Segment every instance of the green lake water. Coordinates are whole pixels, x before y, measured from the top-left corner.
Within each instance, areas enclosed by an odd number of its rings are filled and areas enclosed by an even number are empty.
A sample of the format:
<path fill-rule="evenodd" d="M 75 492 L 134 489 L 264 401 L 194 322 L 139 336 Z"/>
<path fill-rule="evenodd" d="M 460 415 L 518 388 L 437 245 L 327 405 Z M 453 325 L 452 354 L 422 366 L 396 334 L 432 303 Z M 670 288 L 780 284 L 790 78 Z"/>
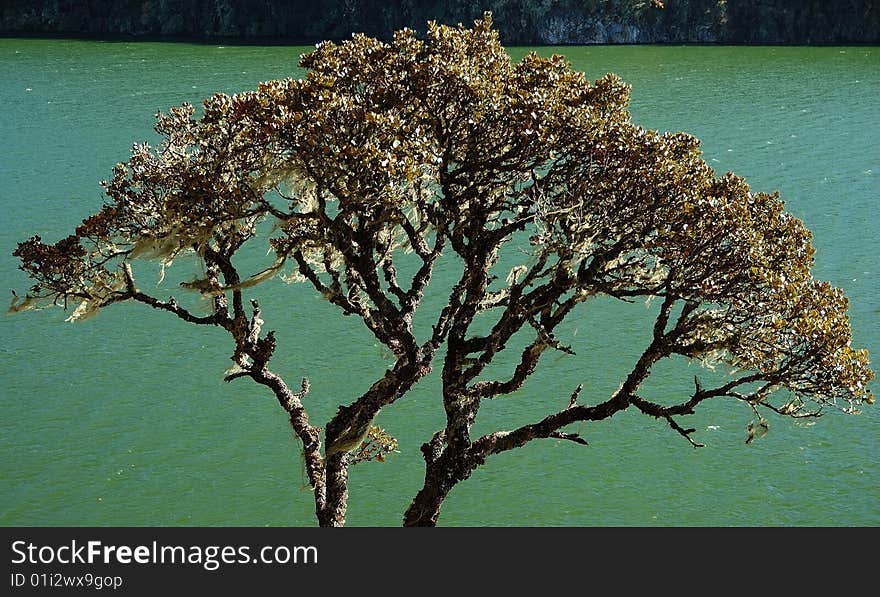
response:
<path fill-rule="evenodd" d="M 222 383 L 232 346 L 224 331 L 195 328 L 142 305 L 119 305 L 82 324 L 65 323 L 62 309 L 0 317 L 0 524 L 7 526 L 314 525 L 313 506 L 286 418 L 272 395 L 245 381 Z M 546 440 L 494 458 L 453 491 L 443 509 L 441 525 L 600 526 L 874 526 L 880 523 L 879 408 L 851 417 L 834 411 L 814 422 L 770 418 L 770 434 L 748 446 L 744 442 L 751 413 L 742 403 L 716 402 L 684 421 L 707 447 L 696 450 L 663 423 L 631 412 L 578 428 L 591 446 Z M 850 298 L 855 341 L 880 361 L 880 226 L 880 48 L 682 47 L 541 47 L 540 53 L 561 52 L 593 79 L 613 70 L 631 83 L 633 120 L 650 128 L 689 131 L 702 139 L 707 161 L 720 173 L 730 170 L 746 177 L 755 190 L 779 190 L 793 213 L 808 223 L 817 249 L 815 275 L 842 287 Z M 29 285 L 11 255 L 16 243 L 36 233 L 55 242 L 101 204 L 100 182 L 136 141 L 153 140 L 153 113 L 187 101 L 195 103 L 215 91 L 237 92 L 266 79 L 302 75 L 295 62 L 306 48 L 0 39 L 0 214 L 0 288 L 24 292 Z M 273 281 L 259 288 L 267 327 L 278 330 L 279 350 L 273 364 L 294 386 L 305 375 L 313 386 L 306 402 L 315 421 L 322 425 L 341 403 L 357 397 L 388 365 L 382 352 L 354 320 L 340 317 L 306 288 Z M 563 406 L 574 387 L 583 382 L 582 402 L 597 402 L 614 390 L 645 345 L 646 306 L 597 301 L 575 315 L 564 330 L 578 357 L 549 355 L 522 391 L 486 405 L 477 422 L 477 433 L 527 423 Z M 352 469 L 349 525 L 395 526 L 422 480 L 420 445 L 443 423 L 436 374 L 379 416 L 377 423 L 400 440 L 400 452 L 384 463 L 365 463 Z M 686 395 L 698 366 L 661 366 L 644 390 L 650 396 Z M 179 276 L 191 273 L 192 265 L 182 261 L 172 267 Z M 163 297 L 175 291 L 168 283 L 155 291 Z"/>

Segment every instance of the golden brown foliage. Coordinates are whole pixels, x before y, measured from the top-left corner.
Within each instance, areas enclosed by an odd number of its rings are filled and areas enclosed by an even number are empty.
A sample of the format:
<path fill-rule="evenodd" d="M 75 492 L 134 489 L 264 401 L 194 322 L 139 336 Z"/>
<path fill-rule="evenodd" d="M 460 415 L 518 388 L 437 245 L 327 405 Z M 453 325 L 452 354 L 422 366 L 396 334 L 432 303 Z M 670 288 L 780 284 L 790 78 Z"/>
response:
<path fill-rule="evenodd" d="M 655 341 L 638 371 L 643 378 L 657 358 L 678 354 L 694 359 L 727 363 L 734 369 L 730 382 L 711 390 L 699 389 L 680 411 L 661 411 L 645 402 L 641 408 L 659 416 L 687 413 L 700 399 L 727 395 L 795 416 L 808 404 L 837 404 L 847 411 L 873 400 L 866 386 L 873 376 L 866 351 L 852 348 L 846 300 L 840 291 L 811 277 L 813 251 L 806 226 L 785 211 L 779 195 L 753 192 L 744 180 L 730 173 L 717 176 L 702 158 L 698 140 L 686 134 L 649 131 L 632 123 L 628 112 L 629 86 L 612 74 L 591 83 L 560 56 L 542 57 L 532 53 L 512 64 L 487 16 L 472 28 L 430 25 L 424 39 L 404 28 L 388 44 L 359 34 L 340 44 L 325 42 L 300 59 L 307 77 L 264 82 L 255 91 L 207 98 L 200 115 L 188 104 L 156 117 L 161 146 L 135 145 L 128 162 L 117 165 L 105 187 L 109 202 L 100 212 L 84 220 L 73 235 L 49 246 L 37 236 L 17 246 L 23 270 L 37 282 L 27 297 L 14 303 L 15 311 L 44 302 L 80 303 L 70 319 L 81 319 L 114 302 L 137 299 L 201 323 L 221 324 L 231 295 L 235 317 L 241 316 L 241 292 L 278 275 L 308 283 L 347 314 L 355 314 L 393 353 L 413 366 L 426 346 L 417 344 L 410 326 L 435 262 L 448 245 L 464 265 L 464 274 L 434 326 L 431 349 L 451 338 L 461 359 L 448 364 L 447 412 L 455 411 L 456 396 L 488 397 L 517 390 L 546 348 L 562 348 L 552 330 L 576 305 L 596 296 L 660 298 L 664 305 L 655 327 Z M 127 264 L 135 259 L 154 260 L 163 267 L 185 253 L 204 263 L 205 277 L 187 286 L 215 299 L 215 317 L 201 319 L 185 314 L 175 302 L 162 304 L 139 293 Z M 469 384 L 522 326 L 534 327 L 535 337 L 510 381 Z M 258 242 L 257 226 L 265 220 L 277 224 L 269 241 L 274 261 L 247 277 L 239 275 L 232 258 L 245 243 Z M 500 248 L 509 241 L 524 250 L 501 288 L 493 284 Z M 490 336 L 470 332 L 475 313 L 493 311 L 498 315 Z M 416 253 L 418 268 L 407 283 L 399 278 L 407 253 Z M 383 401 L 372 402 L 364 420 L 398 396 L 399 386 Z M 782 407 L 769 402 L 776 389 L 788 390 Z M 250 366 L 239 350 L 240 367 Z"/>

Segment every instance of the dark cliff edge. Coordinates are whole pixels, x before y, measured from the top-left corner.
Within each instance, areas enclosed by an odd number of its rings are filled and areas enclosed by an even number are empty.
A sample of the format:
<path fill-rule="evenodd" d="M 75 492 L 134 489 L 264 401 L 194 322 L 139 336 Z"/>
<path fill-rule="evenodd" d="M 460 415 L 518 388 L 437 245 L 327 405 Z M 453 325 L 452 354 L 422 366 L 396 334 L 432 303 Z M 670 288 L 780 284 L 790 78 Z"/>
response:
<path fill-rule="evenodd" d="M 4 0 L 0 12 L 0 34 L 8 36 L 54 36 L 112 39 L 156 39 L 277 44 L 312 44 L 325 39 L 341 40 L 358 31 L 387 40 L 393 30 L 406 26 L 423 32 L 427 21 L 469 24 L 487 10 L 492 11 L 503 42 L 508 45 L 673 44 L 880 45 L 880 0 L 534 0 L 454 0 L 446 3 L 433 0 L 344 0 L 340 2 L 310 0 Z"/>

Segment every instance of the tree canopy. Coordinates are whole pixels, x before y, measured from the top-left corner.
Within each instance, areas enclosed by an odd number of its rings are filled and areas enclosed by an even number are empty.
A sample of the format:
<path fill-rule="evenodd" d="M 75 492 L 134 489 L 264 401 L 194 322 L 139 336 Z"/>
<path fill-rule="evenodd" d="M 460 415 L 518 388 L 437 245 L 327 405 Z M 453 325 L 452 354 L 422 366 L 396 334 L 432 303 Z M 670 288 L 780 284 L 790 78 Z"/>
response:
<path fill-rule="evenodd" d="M 758 417 L 760 435 L 764 411 L 791 417 L 816 416 L 831 407 L 849 414 L 872 402 L 868 353 L 853 347 L 844 293 L 812 277 L 813 253 L 809 229 L 786 211 L 779 195 L 754 191 L 734 173 L 717 175 L 703 159 L 697 138 L 684 133 L 662 133 L 634 125 L 627 109 L 630 87 L 611 73 L 592 83 L 561 56 L 541 57 L 533 52 L 514 63 L 501 45 L 488 13 L 471 28 L 430 24 L 424 38 L 404 28 L 388 43 L 359 34 L 342 43 L 323 42 L 301 58 L 307 77 L 263 82 L 255 91 L 206 98 L 199 114 L 188 104 L 157 115 L 158 147 L 140 143 L 104 184 L 108 202 L 67 237 L 51 245 L 34 235 L 14 251 L 36 285 L 12 303 L 14 312 L 55 303 L 71 310 L 68 321 L 82 321 L 117 302 L 137 301 L 196 325 L 219 326 L 230 333 L 233 345 L 227 381 L 248 377 L 273 391 L 299 439 L 320 525 L 343 525 L 348 497 L 348 468 L 356 462 L 383 458 L 398 447 L 396 440 L 372 424 L 377 414 L 407 393 L 439 363 L 446 424 L 424 443 L 425 481 L 403 518 L 408 525 L 435 525 L 445 496 L 491 456 L 545 437 L 587 443 L 569 424 L 604 419 L 628 408 L 662 420 L 694 446 L 700 445 L 682 420 L 706 400 L 723 397 L 744 402 Z M 344 315 L 356 317 L 393 354 L 393 363 L 366 393 L 343 404 L 322 429 L 310 420 L 303 399 L 312 387 L 307 378 L 294 388 L 269 366 L 278 344 L 253 293 L 281 291 L 264 283 L 273 278 L 309 285 Z M 581 388 L 559 388 L 561 409 L 529 424 L 472 437 L 471 431 L 482 401 L 517 393 L 548 351 L 575 352 L 556 334 L 560 325 L 600 296 L 657 301 L 650 341 L 612 395 L 581 397 Z M 160 275 L 178 258 L 198 261 L 204 274 L 180 286 L 209 300 L 209 314 L 144 292 L 135 277 L 134 262 L 154 263 Z M 679 399 L 655 399 L 640 390 L 657 362 L 675 356 L 726 366 L 730 374 L 711 388 L 698 378 L 686 384 Z M 456 262 L 459 275 L 435 312 L 426 313 L 422 303 L 440 262 Z M 270 258 L 253 272 L 241 266 L 241 251 L 267 242 Z M 496 379 L 486 372 L 504 351 L 517 353 L 512 370 Z M 427 334 L 414 327 L 415 313 L 432 323 Z M 274 313 L 274 324 L 284 324 L 284 313 Z"/>

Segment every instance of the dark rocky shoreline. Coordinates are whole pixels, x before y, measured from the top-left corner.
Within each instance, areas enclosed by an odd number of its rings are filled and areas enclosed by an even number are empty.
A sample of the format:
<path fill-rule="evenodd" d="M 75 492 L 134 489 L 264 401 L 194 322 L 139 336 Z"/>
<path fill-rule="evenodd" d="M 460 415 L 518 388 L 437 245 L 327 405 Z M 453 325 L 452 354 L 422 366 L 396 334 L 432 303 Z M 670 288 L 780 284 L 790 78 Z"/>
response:
<path fill-rule="evenodd" d="M 6 0 L 0 8 L 0 33 L 7 36 L 76 37 L 110 39 L 220 41 L 228 43 L 311 44 L 324 39 L 342 40 L 355 31 L 385 39 L 396 29 L 406 26 L 422 32 L 428 20 L 469 23 L 489 9 L 506 45 L 671 44 L 880 45 L 880 0 L 841 0 L 837 2 L 810 0 L 571 0 L 508 0 L 439 2 L 428 0 L 367 1 L 241 0 Z"/>

